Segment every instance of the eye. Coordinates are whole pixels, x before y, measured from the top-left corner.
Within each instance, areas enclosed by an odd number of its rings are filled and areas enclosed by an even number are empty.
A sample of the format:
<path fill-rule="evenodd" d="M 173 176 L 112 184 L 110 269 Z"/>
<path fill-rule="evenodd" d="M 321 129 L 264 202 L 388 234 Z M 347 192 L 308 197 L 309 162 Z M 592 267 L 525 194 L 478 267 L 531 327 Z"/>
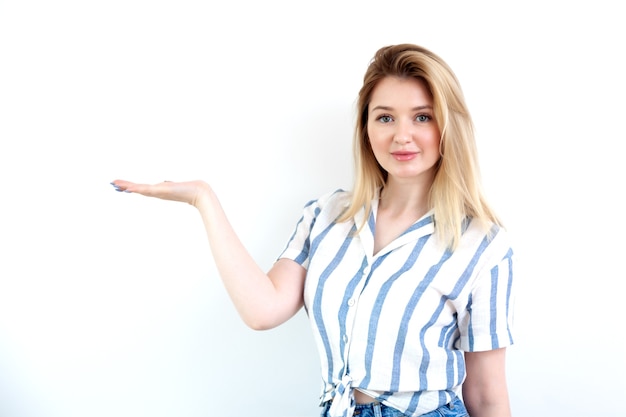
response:
<path fill-rule="evenodd" d="M 416 120 L 419 122 L 427 122 L 431 120 L 432 119 L 431 116 L 430 116 L 426 114 L 421 114 L 416 116 Z"/>
<path fill-rule="evenodd" d="M 376 119 L 382 123 L 389 123 L 393 120 L 391 116 L 387 115 L 381 115 Z"/>

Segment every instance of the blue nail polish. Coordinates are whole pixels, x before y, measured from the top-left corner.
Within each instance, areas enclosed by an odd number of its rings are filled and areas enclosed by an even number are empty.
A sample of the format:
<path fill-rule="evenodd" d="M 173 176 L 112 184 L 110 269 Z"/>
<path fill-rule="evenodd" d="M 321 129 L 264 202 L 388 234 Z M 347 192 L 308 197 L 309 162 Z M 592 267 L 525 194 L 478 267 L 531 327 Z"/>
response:
<path fill-rule="evenodd" d="M 122 190 L 121 188 L 113 183 L 110 183 L 114 188 L 116 191 L 121 192 Z"/>

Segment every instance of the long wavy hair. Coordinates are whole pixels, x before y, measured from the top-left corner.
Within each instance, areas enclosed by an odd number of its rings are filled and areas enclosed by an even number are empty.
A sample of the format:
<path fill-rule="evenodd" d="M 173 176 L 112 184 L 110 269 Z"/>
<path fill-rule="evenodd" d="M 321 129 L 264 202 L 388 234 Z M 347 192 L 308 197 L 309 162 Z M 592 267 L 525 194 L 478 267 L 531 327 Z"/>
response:
<path fill-rule="evenodd" d="M 367 130 L 369 106 L 373 91 L 380 81 L 386 77 L 415 78 L 425 82 L 433 98 L 435 119 L 441 132 L 440 151 L 441 156 L 429 195 L 429 205 L 434 211 L 435 233 L 449 249 L 454 250 L 460 240 L 464 220 L 468 217 L 479 221 L 487 231 L 493 223 L 502 226 L 500 221 L 485 199 L 481 184 L 473 124 L 458 79 L 449 66 L 437 55 L 421 46 L 410 44 L 401 44 L 384 47 L 378 50 L 368 66 L 358 97 L 356 121 L 353 144 L 355 163 L 355 181 L 349 207 L 337 221 L 347 221 L 364 207 L 367 219 L 372 210 L 371 202 L 385 186 L 388 174 L 378 163 L 372 150 Z"/>

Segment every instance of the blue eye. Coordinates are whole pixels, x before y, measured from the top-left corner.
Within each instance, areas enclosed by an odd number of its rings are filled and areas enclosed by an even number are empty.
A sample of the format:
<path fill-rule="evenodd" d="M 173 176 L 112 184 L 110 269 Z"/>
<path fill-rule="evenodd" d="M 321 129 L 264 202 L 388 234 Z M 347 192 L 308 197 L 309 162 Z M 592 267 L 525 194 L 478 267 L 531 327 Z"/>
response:
<path fill-rule="evenodd" d="M 422 122 L 426 122 L 431 120 L 431 117 L 429 115 L 421 114 L 423 115 L 418 115 L 416 118 L 417 121 Z"/>
<path fill-rule="evenodd" d="M 383 116 L 378 117 L 377 121 L 378 120 L 383 123 L 388 123 L 392 121 L 392 120 L 391 116 L 387 115 L 381 115 Z"/>

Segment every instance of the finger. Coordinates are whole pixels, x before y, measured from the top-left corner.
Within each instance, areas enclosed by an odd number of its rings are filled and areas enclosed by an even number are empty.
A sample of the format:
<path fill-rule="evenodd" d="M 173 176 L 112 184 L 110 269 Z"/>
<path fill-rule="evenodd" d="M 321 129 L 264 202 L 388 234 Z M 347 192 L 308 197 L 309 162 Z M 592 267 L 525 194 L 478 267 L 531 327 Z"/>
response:
<path fill-rule="evenodd" d="M 123 180 L 116 180 L 111 182 L 111 186 L 112 185 L 116 191 L 123 192 L 132 193 L 136 193 L 148 196 L 152 196 L 156 193 L 158 189 L 160 184 L 153 185 L 147 184 L 141 184 Z"/>
<path fill-rule="evenodd" d="M 133 192 L 128 188 L 134 184 L 132 183 L 127 181 L 121 180 L 115 180 L 110 183 L 114 188 L 116 191 L 121 192 L 126 192 L 128 193 Z"/>
<path fill-rule="evenodd" d="M 130 193 L 134 193 L 150 197 L 172 200 L 181 200 L 173 194 L 175 190 L 175 183 L 170 181 L 165 181 L 155 184 L 143 184 L 135 183 L 123 180 L 116 180 L 110 183 L 116 191 Z"/>

